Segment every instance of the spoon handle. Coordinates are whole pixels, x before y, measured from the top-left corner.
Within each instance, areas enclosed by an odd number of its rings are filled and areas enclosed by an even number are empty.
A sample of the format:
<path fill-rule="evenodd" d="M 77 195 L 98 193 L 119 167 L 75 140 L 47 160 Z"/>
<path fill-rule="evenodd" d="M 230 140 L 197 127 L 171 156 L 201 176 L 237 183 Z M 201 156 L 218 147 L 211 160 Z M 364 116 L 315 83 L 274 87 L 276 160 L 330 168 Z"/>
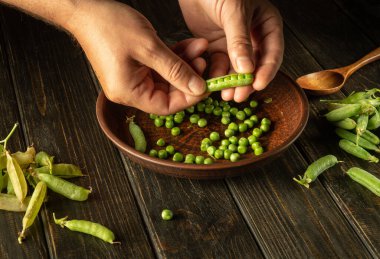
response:
<path fill-rule="evenodd" d="M 365 65 L 377 60 L 380 59 L 380 47 L 375 49 L 360 59 L 354 63 L 350 65 L 343 68 L 345 76 L 348 77 L 354 73 L 356 71 Z"/>

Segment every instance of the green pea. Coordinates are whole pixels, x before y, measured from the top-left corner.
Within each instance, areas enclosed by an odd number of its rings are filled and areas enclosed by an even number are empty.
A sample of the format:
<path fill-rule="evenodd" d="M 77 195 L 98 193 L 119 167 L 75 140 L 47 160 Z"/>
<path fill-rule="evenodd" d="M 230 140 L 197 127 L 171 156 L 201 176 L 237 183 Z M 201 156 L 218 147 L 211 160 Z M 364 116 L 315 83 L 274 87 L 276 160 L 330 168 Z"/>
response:
<path fill-rule="evenodd" d="M 197 157 L 196 155 L 195 162 L 197 164 L 204 164 L 204 162 L 205 158 L 203 156 L 199 155 Z"/>
<path fill-rule="evenodd" d="M 261 143 L 256 141 L 257 142 L 253 142 L 251 145 L 251 147 L 253 150 L 259 147 L 261 147 Z"/>
<path fill-rule="evenodd" d="M 224 125 L 226 125 L 230 123 L 231 121 L 230 117 L 222 117 L 221 119 L 221 123 Z"/>
<path fill-rule="evenodd" d="M 212 144 L 212 140 L 209 138 L 204 138 L 203 140 L 202 138 L 201 144 L 206 144 L 211 145 Z"/>
<path fill-rule="evenodd" d="M 171 134 L 174 136 L 176 136 L 180 135 L 181 131 L 179 127 L 173 127 L 171 130 Z"/>
<path fill-rule="evenodd" d="M 217 148 L 219 149 L 224 151 L 224 150 L 228 149 L 228 145 L 221 145 Z"/>
<path fill-rule="evenodd" d="M 198 122 L 200 118 L 201 117 L 197 114 L 192 114 L 189 119 L 192 124 L 194 124 L 198 123 Z"/>
<path fill-rule="evenodd" d="M 248 138 L 249 144 L 251 145 L 255 142 L 257 141 L 257 137 L 252 135 L 251 134 Z"/>
<path fill-rule="evenodd" d="M 261 146 L 256 148 L 254 149 L 254 153 L 257 157 L 258 156 L 262 154 L 264 150 L 263 151 L 263 147 L 262 148 Z"/>
<path fill-rule="evenodd" d="M 219 141 L 220 140 L 220 136 L 218 132 L 211 132 L 210 135 L 210 140 L 213 141 Z"/>
<path fill-rule="evenodd" d="M 166 121 L 173 121 L 174 115 L 172 114 L 168 115 L 164 118 Z"/>
<path fill-rule="evenodd" d="M 223 158 L 224 154 L 224 150 L 218 149 L 217 149 L 214 154 L 214 156 L 216 159 L 220 159 Z"/>
<path fill-rule="evenodd" d="M 227 139 L 222 139 L 221 141 L 221 145 L 224 146 L 228 146 L 230 143 L 231 142 Z"/>
<path fill-rule="evenodd" d="M 221 117 L 231 117 L 231 113 L 228 111 L 223 111 L 221 115 L 223 116 Z"/>
<path fill-rule="evenodd" d="M 237 116 L 235 117 L 239 120 L 243 120 L 241 121 L 245 120 L 246 116 L 245 112 L 243 111 L 238 111 L 235 116 Z"/>
<path fill-rule="evenodd" d="M 238 144 L 238 140 L 237 136 L 232 136 L 229 138 L 230 144 Z"/>
<path fill-rule="evenodd" d="M 252 111 L 251 108 L 247 107 L 243 109 L 243 110 L 246 115 L 247 116 L 251 116 L 252 115 Z"/>
<path fill-rule="evenodd" d="M 271 120 L 267 118 L 264 117 L 261 121 L 261 124 L 264 124 L 271 125 Z"/>
<path fill-rule="evenodd" d="M 178 114 L 178 116 L 182 116 L 184 119 L 185 115 L 186 115 L 184 110 L 178 112 L 175 114 Z"/>
<path fill-rule="evenodd" d="M 247 120 L 244 120 L 244 124 L 246 124 L 248 128 L 252 128 L 254 126 L 254 122 L 249 119 L 245 119 Z"/>
<path fill-rule="evenodd" d="M 204 112 L 206 104 L 205 106 L 205 103 L 201 102 L 197 104 L 196 107 L 198 112 Z"/>
<path fill-rule="evenodd" d="M 175 149 L 174 146 L 170 145 L 169 145 L 164 149 L 166 150 L 168 154 L 173 155 L 175 153 Z"/>
<path fill-rule="evenodd" d="M 236 115 L 238 112 L 239 111 L 238 108 L 234 107 L 230 108 L 229 112 L 234 116 L 236 116 Z"/>
<path fill-rule="evenodd" d="M 211 156 L 213 156 L 215 152 L 217 149 L 215 146 L 209 146 L 207 149 L 207 153 Z"/>
<path fill-rule="evenodd" d="M 177 113 L 174 117 L 174 122 L 178 124 L 182 123 L 184 118 L 184 116 L 180 114 Z"/>
<path fill-rule="evenodd" d="M 241 137 L 238 142 L 238 145 L 247 146 L 249 145 L 249 140 L 245 137 Z"/>
<path fill-rule="evenodd" d="M 204 100 L 205 105 L 206 104 L 207 105 L 211 105 L 213 102 L 212 96 L 211 98 L 210 96 L 208 97 Z"/>
<path fill-rule="evenodd" d="M 258 138 L 262 135 L 262 130 L 259 128 L 254 128 L 252 132 L 252 135 Z"/>
<path fill-rule="evenodd" d="M 161 213 L 161 217 L 162 219 L 167 221 L 172 219 L 173 217 L 173 213 L 172 211 L 168 209 L 164 209 Z"/>
<path fill-rule="evenodd" d="M 237 150 L 237 146 L 234 144 L 230 144 L 228 147 L 229 150 L 233 152 L 236 152 Z"/>
<path fill-rule="evenodd" d="M 235 135 L 235 131 L 231 129 L 226 129 L 224 133 L 224 134 L 226 137 L 230 137 Z"/>
<path fill-rule="evenodd" d="M 168 154 L 166 150 L 159 150 L 158 153 L 158 157 L 161 159 L 167 159 L 168 158 Z"/>
<path fill-rule="evenodd" d="M 211 104 L 209 104 L 205 106 L 205 113 L 207 114 L 211 114 L 213 112 L 214 108 L 215 107 Z"/>
<path fill-rule="evenodd" d="M 190 107 L 185 110 L 189 113 L 194 113 L 195 109 L 195 107 L 193 106 Z"/>
<path fill-rule="evenodd" d="M 218 107 L 216 107 L 215 109 L 214 107 L 213 114 L 216 116 L 221 116 L 223 111 L 222 112 L 222 108 Z"/>
<path fill-rule="evenodd" d="M 230 156 L 230 161 L 233 162 L 237 162 L 240 158 L 240 154 L 238 153 L 232 153 Z"/>
<path fill-rule="evenodd" d="M 219 103 L 220 108 L 221 107 L 225 107 L 224 106 L 228 105 L 228 102 L 223 100 L 222 99 Z"/>
<path fill-rule="evenodd" d="M 149 118 L 153 120 L 157 118 L 157 115 L 153 114 L 149 114 Z"/>
<path fill-rule="evenodd" d="M 178 152 L 176 152 L 173 156 L 172 160 L 175 162 L 182 162 L 184 158 L 182 153 Z"/>
<path fill-rule="evenodd" d="M 239 123 L 238 128 L 239 128 L 239 132 L 246 132 L 248 128 L 248 125 L 244 123 Z"/>
<path fill-rule="evenodd" d="M 207 126 L 207 120 L 203 118 L 202 118 L 198 120 L 198 126 L 202 128 Z"/>
<path fill-rule="evenodd" d="M 237 148 L 238 153 L 241 154 L 245 154 L 247 151 L 247 146 L 241 145 L 240 144 Z"/>
<path fill-rule="evenodd" d="M 185 162 L 183 163 L 193 164 L 195 161 L 195 155 L 191 154 L 187 154 L 185 157 Z"/>
<path fill-rule="evenodd" d="M 250 101 L 250 107 L 252 108 L 256 108 L 258 106 L 258 102 L 254 100 Z"/>
<path fill-rule="evenodd" d="M 227 104 L 228 105 L 223 106 L 223 111 L 226 112 L 230 111 L 231 107 L 231 106 Z"/>
<path fill-rule="evenodd" d="M 162 138 L 161 138 L 157 140 L 156 144 L 161 147 L 165 145 L 166 143 L 164 139 Z"/>
<path fill-rule="evenodd" d="M 238 124 L 234 122 L 232 122 L 228 125 L 228 129 L 235 130 L 233 131 L 238 131 L 239 127 L 238 129 Z"/>
<path fill-rule="evenodd" d="M 165 123 L 165 127 L 169 129 L 173 128 L 174 126 L 174 121 L 172 120 L 167 120 Z"/>
<path fill-rule="evenodd" d="M 158 117 L 154 119 L 154 123 L 156 127 L 160 127 L 164 125 L 164 120 L 160 118 L 158 118 Z"/>
<path fill-rule="evenodd" d="M 254 124 L 258 123 L 259 120 L 257 115 L 252 115 L 251 117 L 250 115 L 250 119 Z"/>
<path fill-rule="evenodd" d="M 213 103 L 211 103 L 215 106 L 213 107 L 218 107 L 219 105 L 219 101 L 217 100 L 213 100 Z"/>
<path fill-rule="evenodd" d="M 208 164 L 213 164 L 214 161 L 210 158 L 205 158 L 204 160 L 204 164 L 210 165 Z"/>
<path fill-rule="evenodd" d="M 159 117 L 160 119 L 165 120 L 167 116 L 163 115 L 160 115 Z"/>
<path fill-rule="evenodd" d="M 203 152 L 207 151 L 207 148 L 211 145 L 205 144 L 201 144 L 200 148 L 202 152 L 203 150 Z"/>
<path fill-rule="evenodd" d="M 262 124 L 261 123 L 260 128 L 262 131 L 263 132 L 268 132 L 270 129 L 270 125 L 266 124 Z"/>
<path fill-rule="evenodd" d="M 232 151 L 227 149 L 227 150 L 224 151 L 224 159 L 229 160 L 231 155 L 233 152 Z"/>
<path fill-rule="evenodd" d="M 157 157 L 158 155 L 158 151 L 154 149 L 151 149 L 149 152 L 149 156 L 153 157 Z"/>

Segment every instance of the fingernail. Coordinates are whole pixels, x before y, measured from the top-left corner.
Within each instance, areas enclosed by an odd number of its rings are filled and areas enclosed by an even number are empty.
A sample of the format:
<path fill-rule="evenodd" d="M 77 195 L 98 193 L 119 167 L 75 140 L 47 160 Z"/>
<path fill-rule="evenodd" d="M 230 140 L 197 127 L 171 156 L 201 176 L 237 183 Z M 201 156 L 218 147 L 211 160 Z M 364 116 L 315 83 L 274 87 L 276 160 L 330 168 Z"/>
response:
<path fill-rule="evenodd" d="M 205 89 L 205 85 L 204 81 L 199 78 L 200 77 L 192 76 L 190 80 L 188 86 L 191 92 L 196 95 L 200 95 L 204 93 Z"/>
<path fill-rule="evenodd" d="M 253 68 L 254 69 L 252 61 L 247 57 L 237 57 L 236 60 L 237 67 L 239 71 L 236 72 L 242 73 L 246 73 L 253 72 Z"/>

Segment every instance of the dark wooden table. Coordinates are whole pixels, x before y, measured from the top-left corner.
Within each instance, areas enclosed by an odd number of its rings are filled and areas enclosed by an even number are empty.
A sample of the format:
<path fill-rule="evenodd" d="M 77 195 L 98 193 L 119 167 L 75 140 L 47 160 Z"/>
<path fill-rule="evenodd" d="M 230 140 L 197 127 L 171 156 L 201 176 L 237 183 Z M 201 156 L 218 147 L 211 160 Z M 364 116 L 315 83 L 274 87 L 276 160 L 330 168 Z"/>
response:
<path fill-rule="evenodd" d="M 214 181 L 195 181 L 158 175 L 130 161 L 117 150 L 101 131 L 95 116 L 95 105 L 99 87 L 79 46 L 67 34 L 17 11 L 1 6 L 0 11 L 0 136 L 4 136 L 17 120 L 22 125 L 8 145 L 13 150 L 22 150 L 33 143 L 38 150 L 44 150 L 56 156 L 57 161 L 68 162 L 79 165 L 89 175 L 75 182 L 83 186 L 92 186 L 94 190 L 87 202 L 73 202 L 51 193 L 23 245 L 17 244 L 17 234 L 21 229 L 22 213 L 0 212 L 0 258 L 144 258 L 159 257 L 178 258 L 318 258 L 375 258 L 380 256 L 380 199 L 342 174 L 343 170 L 355 165 L 367 169 L 380 177 L 380 166 L 356 159 L 339 150 L 336 137 L 319 114 L 323 106 L 316 97 L 309 96 L 310 116 L 307 127 L 299 139 L 279 158 L 267 166 L 238 178 Z M 283 15 L 286 47 L 284 61 L 281 69 L 295 79 L 304 74 L 324 69 L 348 65 L 380 45 L 380 2 L 375 0 L 272 0 Z M 133 6 L 147 16 L 163 38 L 173 41 L 188 35 L 175 0 L 169 1 L 131 1 Z M 114 231 L 121 245 L 110 245 L 92 237 L 61 229 L 52 220 L 53 211 L 60 216 L 68 215 L 72 218 L 90 219 L 105 224 Z M 309 190 L 296 184 L 291 178 L 302 173 L 310 162 L 331 152 L 345 162 L 321 176 Z M 380 86 L 380 62 L 374 62 L 352 76 L 343 90 L 328 98 L 339 98 L 354 91 Z M 177 216 L 174 221 L 164 222 L 159 218 L 163 207 L 171 208 Z"/>

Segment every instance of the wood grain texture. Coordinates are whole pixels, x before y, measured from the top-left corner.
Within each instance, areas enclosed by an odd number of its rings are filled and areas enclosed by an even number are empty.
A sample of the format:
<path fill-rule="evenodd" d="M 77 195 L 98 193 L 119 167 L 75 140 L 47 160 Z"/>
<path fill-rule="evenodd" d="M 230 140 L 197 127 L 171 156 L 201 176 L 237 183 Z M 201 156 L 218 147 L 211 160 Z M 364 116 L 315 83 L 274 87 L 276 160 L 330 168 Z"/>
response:
<path fill-rule="evenodd" d="M 94 189 L 87 202 L 75 202 L 67 200 L 51 192 L 49 194 L 49 200 L 42 211 L 44 227 L 50 256 L 56 258 L 81 256 L 83 258 L 115 258 L 121 255 L 134 258 L 142 258 L 153 257 L 153 252 L 151 248 L 120 158 L 115 148 L 105 139 L 96 122 L 95 113 L 96 93 L 81 52 L 66 34 L 26 16 L 3 8 L 0 22 L 6 26 L 4 32 L 10 63 L 10 67 L 19 103 L 21 113 L 29 143 L 34 143 L 37 150 L 43 150 L 56 156 L 56 161 L 72 163 L 81 167 L 88 176 L 74 181 L 82 186 L 90 186 Z M 123 245 L 111 245 L 92 237 L 62 229 L 53 223 L 52 216 L 53 211 L 59 217 L 67 215 L 71 218 L 91 220 L 105 225 L 115 232 L 117 238 Z M 10 28 L 19 28 L 11 31 Z"/>
<path fill-rule="evenodd" d="M 377 197 L 348 178 L 344 176 L 343 171 L 353 166 L 358 166 L 371 172 L 379 177 L 379 165 L 371 164 L 346 154 L 337 148 L 338 139 L 333 132 L 333 128 L 324 120 L 319 117 L 325 107 L 319 102 L 319 98 L 309 98 L 311 110 L 309 124 L 299 141 L 301 151 L 311 161 L 323 155 L 331 153 L 337 155 L 339 159 L 345 161 L 339 173 L 326 174 L 320 177 L 323 183 L 352 226 L 359 234 L 363 242 L 372 254 L 376 257 L 380 252 L 380 232 L 378 227 L 380 222 L 380 205 Z M 313 1 L 306 2 L 294 1 L 274 1 L 283 12 L 283 16 L 286 23 L 305 47 L 323 68 L 337 67 L 354 61 L 376 47 L 352 20 L 343 13 L 333 2 L 325 1 L 321 2 Z M 379 73 L 380 65 L 378 61 L 356 72 L 348 81 L 342 91 L 346 94 L 379 86 Z M 282 68 L 289 69 L 289 73 L 296 78 L 299 74 L 292 71 L 303 70 L 302 66 L 298 65 L 298 59 L 291 55 L 287 54 Z M 292 42 L 288 42 L 288 49 L 299 48 Z M 299 22 L 299 13 L 302 13 L 303 21 L 301 25 Z M 341 94 L 337 94 L 326 98 L 338 98 Z M 319 37 L 311 37 L 310 32 Z M 315 67 L 315 71 L 321 68 Z"/>

